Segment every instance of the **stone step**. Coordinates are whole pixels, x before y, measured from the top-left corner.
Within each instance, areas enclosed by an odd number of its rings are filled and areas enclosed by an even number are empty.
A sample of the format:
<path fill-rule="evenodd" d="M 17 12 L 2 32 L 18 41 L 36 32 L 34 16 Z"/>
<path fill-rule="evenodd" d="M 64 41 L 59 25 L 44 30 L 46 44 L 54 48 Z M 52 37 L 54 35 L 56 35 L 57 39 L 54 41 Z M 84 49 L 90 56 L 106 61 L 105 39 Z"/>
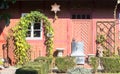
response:
<path fill-rule="evenodd" d="M 82 67 L 88 69 L 92 69 L 92 67 L 87 63 L 83 64 L 82 64 L 75 66 L 78 67 Z"/>
<path fill-rule="evenodd" d="M 0 69 L 0 74 L 15 74 L 15 72 L 17 68 L 11 67 L 7 68 L 5 68 L 1 70 Z"/>

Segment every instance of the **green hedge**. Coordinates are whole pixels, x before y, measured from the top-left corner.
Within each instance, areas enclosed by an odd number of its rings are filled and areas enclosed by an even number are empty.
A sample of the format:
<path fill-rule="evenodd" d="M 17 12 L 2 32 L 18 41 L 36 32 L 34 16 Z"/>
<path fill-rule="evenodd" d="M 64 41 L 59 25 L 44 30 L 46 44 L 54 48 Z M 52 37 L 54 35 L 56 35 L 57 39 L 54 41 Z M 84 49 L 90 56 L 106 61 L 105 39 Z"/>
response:
<path fill-rule="evenodd" d="M 55 63 L 57 67 L 59 72 L 67 72 L 67 70 L 72 68 L 76 65 L 74 61 L 74 58 L 72 57 L 57 57 L 56 56 Z"/>
<path fill-rule="evenodd" d="M 52 58 L 48 57 L 39 57 L 37 58 L 33 61 L 38 62 L 45 62 L 50 65 L 52 62 Z"/>
<path fill-rule="evenodd" d="M 24 66 L 23 67 L 16 70 L 16 74 L 47 74 L 49 72 L 46 70 L 47 66 L 46 63 L 39 64 L 41 63 L 37 62 L 31 62 L 31 63 Z"/>
<path fill-rule="evenodd" d="M 112 73 L 116 73 L 120 72 L 120 57 L 104 57 L 100 58 L 104 68 L 104 72 Z"/>
<path fill-rule="evenodd" d="M 49 70 L 49 67 L 52 60 L 51 58 L 44 57 L 40 57 L 36 59 L 35 58 L 34 62 L 30 62 L 26 64 L 22 67 L 16 70 L 16 74 L 48 74 Z"/>
<path fill-rule="evenodd" d="M 89 62 L 90 64 L 93 68 L 93 72 L 96 72 L 98 67 L 99 62 L 98 64 L 99 58 L 97 57 L 91 57 Z"/>

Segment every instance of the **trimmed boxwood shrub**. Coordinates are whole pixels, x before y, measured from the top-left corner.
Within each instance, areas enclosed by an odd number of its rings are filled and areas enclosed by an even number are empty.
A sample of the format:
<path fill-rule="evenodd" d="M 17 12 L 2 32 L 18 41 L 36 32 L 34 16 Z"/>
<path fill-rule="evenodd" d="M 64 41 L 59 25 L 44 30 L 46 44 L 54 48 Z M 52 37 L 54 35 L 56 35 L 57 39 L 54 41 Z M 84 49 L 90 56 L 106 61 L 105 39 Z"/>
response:
<path fill-rule="evenodd" d="M 39 57 L 37 58 L 33 61 L 38 62 L 45 62 L 49 64 L 49 66 L 52 62 L 52 58 L 48 57 Z"/>
<path fill-rule="evenodd" d="M 30 62 L 26 64 L 22 67 L 16 70 L 16 74 L 48 74 L 49 70 L 49 67 L 51 63 L 52 59 L 50 58 L 44 57 L 40 57 L 36 59 L 32 62 Z"/>
<path fill-rule="evenodd" d="M 104 72 L 112 73 L 116 73 L 120 72 L 120 58 L 118 57 L 104 57 L 100 58 L 103 66 L 104 68 Z"/>
<path fill-rule="evenodd" d="M 16 70 L 16 74 L 48 74 L 48 70 L 46 69 L 47 67 L 46 63 L 39 64 L 41 63 L 38 62 L 32 62 L 24 66 L 23 67 Z"/>
<path fill-rule="evenodd" d="M 90 60 L 90 64 L 93 68 L 93 72 L 96 72 L 98 67 L 99 62 L 99 58 L 97 57 L 91 57 Z"/>
<path fill-rule="evenodd" d="M 58 72 L 63 72 L 61 73 L 67 72 L 67 70 L 72 68 L 76 65 L 74 61 L 74 58 L 72 57 L 56 57 L 55 62 L 56 65 L 58 69 Z"/>

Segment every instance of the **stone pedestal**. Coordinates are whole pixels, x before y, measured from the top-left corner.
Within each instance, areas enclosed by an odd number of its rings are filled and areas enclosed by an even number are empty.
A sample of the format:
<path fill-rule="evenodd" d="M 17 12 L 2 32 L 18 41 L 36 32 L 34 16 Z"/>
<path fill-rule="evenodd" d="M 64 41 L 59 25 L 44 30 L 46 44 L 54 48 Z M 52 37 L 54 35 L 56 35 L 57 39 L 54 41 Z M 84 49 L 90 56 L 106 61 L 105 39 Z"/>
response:
<path fill-rule="evenodd" d="M 64 56 L 63 55 L 64 48 L 56 48 L 56 49 L 58 52 L 57 56 L 60 57 Z"/>
<path fill-rule="evenodd" d="M 75 57 L 76 58 L 75 62 L 76 60 L 76 64 L 84 64 L 85 62 L 85 57 L 84 50 L 84 46 L 83 42 L 75 42 L 75 40 L 72 44 L 72 51 L 71 56 Z"/>
<path fill-rule="evenodd" d="M 91 59 L 91 58 L 97 56 L 94 54 L 88 54 L 88 63 L 90 63 Z"/>
<path fill-rule="evenodd" d="M 79 64 L 85 64 L 85 57 L 83 56 L 79 56 L 77 57 L 76 58 L 76 63 Z"/>

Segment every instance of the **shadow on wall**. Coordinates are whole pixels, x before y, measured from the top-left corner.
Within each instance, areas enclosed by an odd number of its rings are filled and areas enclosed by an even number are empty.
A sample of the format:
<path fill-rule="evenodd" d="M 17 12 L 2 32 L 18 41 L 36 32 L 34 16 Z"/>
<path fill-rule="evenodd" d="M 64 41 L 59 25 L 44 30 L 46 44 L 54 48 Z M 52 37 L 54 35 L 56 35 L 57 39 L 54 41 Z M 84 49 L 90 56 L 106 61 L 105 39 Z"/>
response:
<path fill-rule="evenodd" d="M 58 51 L 54 51 L 53 56 L 56 57 L 57 57 L 58 53 Z"/>
<path fill-rule="evenodd" d="M 8 52 L 6 43 L 7 39 L 7 36 L 5 32 L 4 34 L 5 30 L 4 32 L 5 27 L 9 26 L 7 25 L 6 24 L 5 20 L 0 20 L 0 45 L 2 45 L 2 48 L 1 47 L 0 49 L 3 49 L 1 51 L 3 50 L 3 53 L 1 53 L 3 56 L 4 62 L 9 61 L 11 64 L 11 60 L 8 56 Z M 0 57 L 2 57 L 1 55 Z"/>

